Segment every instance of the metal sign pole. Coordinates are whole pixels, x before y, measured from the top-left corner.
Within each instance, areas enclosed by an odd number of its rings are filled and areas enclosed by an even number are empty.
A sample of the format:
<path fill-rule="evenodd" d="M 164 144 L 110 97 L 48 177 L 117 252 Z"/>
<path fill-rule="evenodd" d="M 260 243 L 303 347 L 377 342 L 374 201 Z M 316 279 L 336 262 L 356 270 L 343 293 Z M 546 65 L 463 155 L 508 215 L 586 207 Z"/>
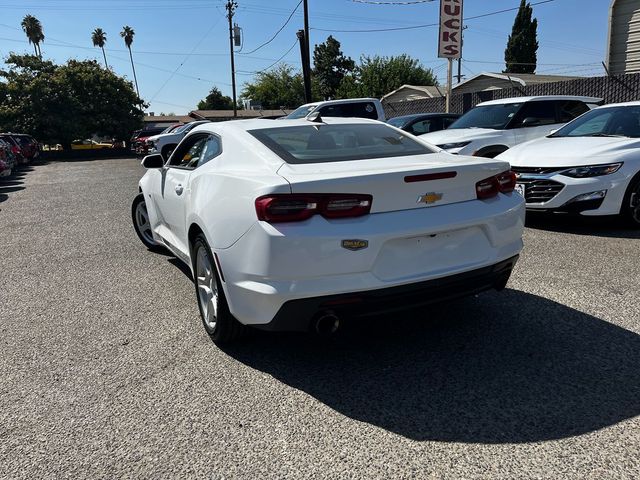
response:
<path fill-rule="evenodd" d="M 453 58 L 448 58 L 447 82 L 446 97 L 446 103 L 445 112 L 450 114 L 451 106 L 452 84 Z"/>

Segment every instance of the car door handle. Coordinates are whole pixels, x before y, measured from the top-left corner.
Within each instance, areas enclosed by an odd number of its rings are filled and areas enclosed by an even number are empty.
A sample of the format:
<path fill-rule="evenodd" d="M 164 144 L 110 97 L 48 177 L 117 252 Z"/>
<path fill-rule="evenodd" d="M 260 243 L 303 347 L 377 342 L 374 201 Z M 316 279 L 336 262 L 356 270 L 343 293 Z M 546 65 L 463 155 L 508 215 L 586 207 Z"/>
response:
<path fill-rule="evenodd" d="M 175 191 L 178 196 L 179 196 L 183 193 L 184 189 L 182 185 L 178 184 L 177 186 L 176 184 Z"/>

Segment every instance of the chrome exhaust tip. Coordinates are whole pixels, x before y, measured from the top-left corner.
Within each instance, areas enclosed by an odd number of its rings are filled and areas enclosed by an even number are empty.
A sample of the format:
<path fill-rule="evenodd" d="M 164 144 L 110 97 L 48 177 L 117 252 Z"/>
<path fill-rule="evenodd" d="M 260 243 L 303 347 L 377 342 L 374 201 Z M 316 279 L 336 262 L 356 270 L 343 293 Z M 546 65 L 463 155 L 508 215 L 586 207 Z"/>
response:
<path fill-rule="evenodd" d="M 334 312 L 330 311 L 324 311 L 316 315 L 313 321 L 313 326 L 316 333 L 323 336 L 329 336 L 335 334 L 339 330 L 340 326 L 340 319 Z"/>

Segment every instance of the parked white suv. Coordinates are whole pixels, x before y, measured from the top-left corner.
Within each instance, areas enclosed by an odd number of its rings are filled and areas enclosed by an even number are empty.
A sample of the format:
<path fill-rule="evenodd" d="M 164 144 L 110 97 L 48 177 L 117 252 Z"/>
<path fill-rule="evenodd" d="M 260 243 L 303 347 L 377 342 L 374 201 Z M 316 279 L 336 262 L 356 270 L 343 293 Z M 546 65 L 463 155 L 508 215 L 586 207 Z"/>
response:
<path fill-rule="evenodd" d="M 385 114 L 381 103 L 378 99 L 370 98 L 359 98 L 355 99 L 349 99 L 325 101 L 306 104 L 301 106 L 284 118 L 289 119 L 297 119 L 304 118 L 313 113 L 318 113 L 323 117 L 339 117 L 348 118 L 352 117 L 372 119 L 382 121 L 386 120 Z"/>
<path fill-rule="evenodd" d="M 172 152 L 180 141 L 196 126 L 210 122 L 207 120 L 188 123 L 174 130 L 169 133 L 156 135 L 147 139 L 149 148 L 148 149 L 149 153 L 161 153 L 165 159 L 168 159 Z"/>
<path fill-rule="evenodd" d="M 461 117 L 446 130 L 421 135 L 420 138 L 451 153 L 486 157 L 492 158 L 521 143 L 548 135 L 552 131 L 594 108 L 603 100 L 599 98 L 574 96 L 540 96 L 536 97 L 523 97 L 495 100 L 481 103 Z"/>

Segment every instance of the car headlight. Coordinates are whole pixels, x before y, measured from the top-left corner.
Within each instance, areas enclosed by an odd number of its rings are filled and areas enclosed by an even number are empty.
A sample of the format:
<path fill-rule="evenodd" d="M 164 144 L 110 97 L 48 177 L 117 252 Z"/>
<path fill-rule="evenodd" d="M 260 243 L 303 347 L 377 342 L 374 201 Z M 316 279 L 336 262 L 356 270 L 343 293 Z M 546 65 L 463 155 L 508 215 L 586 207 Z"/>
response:
<path fill-rule="evenodd" d="M 574 178 L 585 178 L 612 174 L 618 171 L 623 164 L 623 162 L 610 164 L 591 166 L 583 166 L 574 168 L 561 172 L 562 175 Z"/>
<path fill-rule="evenodd" d="M 472 141 L 468 141 L 464 142 L 450 143 L 438 145 L 436 146 L 444 150 L 449 150 L 453 149 L 462 148 L 470 144 L 471 142 Z"/>

